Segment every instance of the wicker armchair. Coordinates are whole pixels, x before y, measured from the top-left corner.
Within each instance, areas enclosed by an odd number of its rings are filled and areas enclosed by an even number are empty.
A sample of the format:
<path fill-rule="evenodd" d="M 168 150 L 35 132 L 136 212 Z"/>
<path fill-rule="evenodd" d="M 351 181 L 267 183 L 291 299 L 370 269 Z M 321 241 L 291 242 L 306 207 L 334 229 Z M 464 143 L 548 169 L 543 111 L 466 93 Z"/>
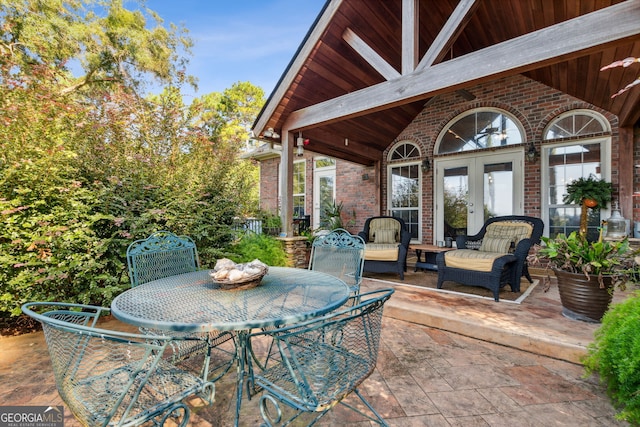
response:
<path fill-rule="evenodd" d="M 131 426 L 145 424 L 151 421 L 160 426 L 170 417 L 181 426 L 188 426 L 190 410 L 183 400 L 197 394 L 211 404 L 215 393 L 214 383 L 206 381 L 190 372 L 172 365 L 164 356 L 173 340 L 169 337 L 134 334 L 95 327 L 100 315 L 110 313 L 107 308 L 67 303 L 36 302 L 23 305 L 22 311 L 42 323 L 45 337 L 59 394 L 73 414 L 84 425 L 90 426 L 123 425 Z"/>
<path fill-rule="evenodd" d="M 445 281 L 451 281 L 466 285 L 484 287 L 492 291 L 495 301 L 499 301 L 499 289 L 509 283 L 512 292 L 519 292 L 521 276 L 533 282 L 528 270 L 526 258 L 532 245 L 539 243 L 544 229 L 542 219 L 526 216 L 502 216 L 489 219 L 483 226 L 479 233 L 473 236 L 458 236 L 456 240 L 457 250 L 439 253 L 436 258 L 438 273 L 437 289 L 441 289 Z"/>
<path fill-rule="evenodd" d="M 200 264 L 196 245 L 192 239 L 187 236 L 178 236 L 168 231 L 159 231 L 151 234 L 148 238 L 134 241 L 129 245 L 126 253 L 129 275 L 132 287 L 141 285 L 154 280 L 175 275 L 196 271 L 200 268 Z M 171 345 L 172 351 L 172 362 L 178 364 L 195 371 L 200 371 L 216 381 L 230 369 L 235 359 L 235 348 L 231 350 L 224 349 L 222 345 L 227 342 L 234 339 L 234 335 L 230 332 L 213 331 L 208 333 L 196 334 L 181 334 L 173 333 L 173 337 L 192 338 L 198 339 L 185 339 L 174 341 Z M 153 335 L 164 335 L 163 331 L 142 328 L 141 332 Z M 212 358 L 216 360 L 210 364 Z"/>
<path fill-rule="evenodd" d="M 407 270 L 406 261 L 411 236 L 404 221 L 400 218 L 387 216 L 379 216 L 369 218 L 365 221 L 364 228 L 358 235 L 366 242 L 365 251 L 364 272 L 383 273 L 388 272 L 399 273 L 400 279 L 404 280 L 404 272 Z"/>
<path fill-rule="evenodd" d="M 264 331 L 250 335 L 250 339 L 268 338 L 273 340 L 279 353 L 270 361 L 269 365 L 250 375 L 250 387 L 264 391 L 260 401 L 260 407 L 265 426 L 288 425 L 303 414 L 310 414 L 314 419 L 306 425 L 312 425 L 336 405 L 341 404 L 382 426 L 388 425 L 360 393 L 357 388 L 373 371 L 376 365 L 379 347 L 383 307 L 394 291 L 390 289 L 382 289 L 351 297 L 355 302 L 345 309 L 301 323 L 277 329 Z M 369 410 L 370 415 L 342 401 L 353 392 Z"/>

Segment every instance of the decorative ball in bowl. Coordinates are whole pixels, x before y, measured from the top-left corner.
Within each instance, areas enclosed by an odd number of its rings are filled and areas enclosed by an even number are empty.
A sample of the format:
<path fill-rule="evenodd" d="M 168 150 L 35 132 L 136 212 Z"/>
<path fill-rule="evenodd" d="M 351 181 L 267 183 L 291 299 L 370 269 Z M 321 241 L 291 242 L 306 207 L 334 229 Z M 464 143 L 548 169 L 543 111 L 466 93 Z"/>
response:
<path fill-rule="evenodd" d="M 247 263 L 238 264 L 228 259 L 224 258 L 217 261 L 213 270 L 210 274 L 214 282 L 219 285 L 221 289 L 228 290 L 241 290 L 253 288 L 260 285 L 263 277 L 268 273 L 268 266 L 257 259 Z"/>

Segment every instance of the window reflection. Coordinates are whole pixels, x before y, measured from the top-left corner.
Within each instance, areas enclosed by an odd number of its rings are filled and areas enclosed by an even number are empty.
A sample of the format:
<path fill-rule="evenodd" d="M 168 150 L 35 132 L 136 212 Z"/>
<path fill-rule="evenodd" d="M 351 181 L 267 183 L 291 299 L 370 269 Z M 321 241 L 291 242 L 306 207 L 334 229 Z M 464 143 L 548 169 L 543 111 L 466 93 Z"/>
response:
<path fill-rule="evenodd" d="M 451 124 L 446 130 L 443 135 L 438 150 L 439 154 L 459 152 L 517 144 L 523 143 L 523 141 L 520 130 L 514 121 L 510 117 L 503 113 L 498 111 L 474 111 L 460 118 Z"/>
<path fill-rule="evenodd" d="M 603 144 L 601 140 L 596 142 L 576 143 L 559 146 L 551 146 L 546 150 L 548 165 L 547 174 L 549 183 L 547 197 L 549 224 L 549 237 L 554 237 L 560 233 L 568 234 L 574 231 L 579 231 L 581 209 L 579 205 L 566 205 L 563 200 L 568 184 L 577 179 L 591 175 L 601 178 L 603 151 Z M 590 136 L 601 134 L 609 129 L 603 118 L 591 112 L 575 111 L 561 116 L 551 123 L 545 134 L 545 138 L 550 139 L 573 137 L 581 137 L 585 139 Z M 588 221 L 587 238 L 591 240 L 597 240 L 601 211 L 589 209 L 588 214 Z"/>

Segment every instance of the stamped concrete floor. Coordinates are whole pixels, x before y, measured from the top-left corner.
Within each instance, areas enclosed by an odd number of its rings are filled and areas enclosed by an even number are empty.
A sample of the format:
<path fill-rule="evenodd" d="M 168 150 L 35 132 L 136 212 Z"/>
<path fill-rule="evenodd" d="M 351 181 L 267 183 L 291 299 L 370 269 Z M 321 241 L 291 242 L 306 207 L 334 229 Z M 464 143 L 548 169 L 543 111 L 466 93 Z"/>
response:
<path fill-rule="evenodd" d="M 545 294 L 540 286 L 521 304 L 501 303 L 392 284 L 397 291 L 385 307 L 381 346 L 376 371 L 360 386 L 363 393 L 391 426 L 494 426 L 617 426 L 626 424 L 615 420 L 614 411 L 602 387 L 594 377 L 584 378 L 583 368 L 578 362 L 597 325 L 567 319 L 561 316 L 557 295 L 553 289 Z M 56 391 L 42 332 L 13 337 L 0 337 L 0 401 L 2 405 L 63 405 Z M 190 402 L 193 407 L 190 426 L 231 426 L 235 373 L 229 373 L 216 384 L 216 404 L 204 407 L 196 398 Z M 326 426 L 370 426 L 368 422 L 337 406 L 320 424 Z M 259 426 L 258 398 L 243 402 L 241 426 Z M 391 286 L 384 282 L 364 280 L 363 290 Z M 65 426 L 70 427 L 79 425 L 66 408 Z"/>

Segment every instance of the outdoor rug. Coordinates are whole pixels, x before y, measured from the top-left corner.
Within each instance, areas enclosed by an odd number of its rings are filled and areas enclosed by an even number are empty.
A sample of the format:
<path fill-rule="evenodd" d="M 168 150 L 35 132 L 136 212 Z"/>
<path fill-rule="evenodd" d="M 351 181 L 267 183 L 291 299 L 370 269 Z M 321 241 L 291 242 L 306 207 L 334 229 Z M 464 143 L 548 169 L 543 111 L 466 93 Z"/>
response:
<path fill-rule="evenodd" d="M 421 270 L 414 272 L 415 261 L 415 257 L 406 259 L 408 265 L 404 280 L 400 280 L 398 273 L 377 273 L 365 272 L 363 276 L 366 279 L 370 279 L 378 281 L 384 281 L 409 286 L 416 286 L 434 291 L 455 294 L 470 297 L 481 298 L 493 300 L 493 295 L 490 290 L 482 287 L 474 286 L 468 286 L 448 281 L 444 283 L 442 289 L 436 289 L 437 279 L 437 271 Z M 520 288 L 520 292 L 512 292 L 509 285 L 504 286 L 500 291 L 499 297 L 501 301 L 515 303 L 519 304 L 528 296 L 539 282 L 536 278 L 531 284 L 526 278 L 522 278 Z"/>

